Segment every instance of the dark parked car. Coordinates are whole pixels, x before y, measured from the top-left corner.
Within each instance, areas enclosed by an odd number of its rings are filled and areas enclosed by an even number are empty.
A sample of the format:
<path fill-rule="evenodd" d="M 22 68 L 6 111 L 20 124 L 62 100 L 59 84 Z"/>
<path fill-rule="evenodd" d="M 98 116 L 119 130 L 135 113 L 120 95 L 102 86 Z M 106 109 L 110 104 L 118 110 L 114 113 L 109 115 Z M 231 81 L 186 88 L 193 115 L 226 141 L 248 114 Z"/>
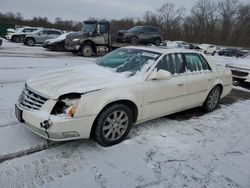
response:
<path fill-rule="evenodd" d="M 237 49 L 233 48 L 228 48 L 224 49 L 218 52 L 218 56 L 219 55 L 223 56 L 222 55 L 231 57 L 233 56 L 240 57 L 246 54 L 247 52 Z"/>
<path fill-rule="evenodd" d="M 151 44 L 160 45 L 162 41 L 162 38 L 161 31 L 159 28 L 151 26 L 135 26 L 128 30 L 121 30 L 118 32 L 117 41 L 117 42 L 121 42 L 125 43 L 127 42 L 133 45 L 135 45 L 139 43 L 146 44 Z"/>
<path fill-rule="evenodd" d="M 57 51 L 66 51 L 65 44 L 65 39 L 67 34 L 63 34 L 58 37 L 54 39 L 50 39 L 46 40 L 43 44 L 43 48 L 46 48 L 50 50 Z"/>
<path fill-rule="evenodd" d="M 2 44 L 2 39 L 0 37 L 0 47 Z"/>

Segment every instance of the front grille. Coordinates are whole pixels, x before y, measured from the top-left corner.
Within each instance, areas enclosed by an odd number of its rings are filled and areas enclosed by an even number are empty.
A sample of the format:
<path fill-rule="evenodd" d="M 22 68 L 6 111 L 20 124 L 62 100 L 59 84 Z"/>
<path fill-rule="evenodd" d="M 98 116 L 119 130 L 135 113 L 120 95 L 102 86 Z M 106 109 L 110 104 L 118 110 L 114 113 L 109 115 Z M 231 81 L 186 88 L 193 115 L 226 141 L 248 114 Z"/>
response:
<path fill-rule="evenodd" d="M 26 87 L 25 87 L 22 92 L 19 98 L 18 102 L 20 107 L 21 107 L 28 110 L 40 110 L 40 109 L 43 105 L 48 99 L 47 97 L 42 96 L 36 92 Z"/>
<path fill-rule="evenodd" d="M 249 75 L 249 73 L 248 72 L 244 72 L 235 70 L 230 70 L 232 71 L 232 75 L 235 76 L 245 77 Z"/>

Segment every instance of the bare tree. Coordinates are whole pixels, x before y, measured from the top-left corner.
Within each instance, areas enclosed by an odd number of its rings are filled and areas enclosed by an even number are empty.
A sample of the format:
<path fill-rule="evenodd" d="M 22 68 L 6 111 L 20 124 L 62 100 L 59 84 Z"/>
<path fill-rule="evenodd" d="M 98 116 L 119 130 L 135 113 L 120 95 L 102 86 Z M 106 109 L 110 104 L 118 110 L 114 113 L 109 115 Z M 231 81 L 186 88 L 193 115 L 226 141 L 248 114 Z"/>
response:
<path fill-rule="evenodd" d="M 191 18 L 194 31 L 194 35 L 196 35 L 197 39 L 202 42 L 215 41 L 216 35 L 216 19 L 217 19 L 216 15 L 217 7 L 216 9 L 216 4 L 212 1 L 203 0 L 199 0 L 194 6 L 191 11 Z"/>
<path fill-rule="evenodd" d="M 162 28 L 164 36 L 168 36 L 168 37 L 173 39 L 177 39 L 181 37 L 181 32 L 180 32 L 182 25 L 181 27 L 182 22 L 181 22 L 183 18 L 185 10 L 183 7 L 177 9 L 175 8 L 175 4 L 169 1 L 168 2 L 164 4 L 161 8 L 157 10 L 158 15 L 158 19 Z"/>
<path fill-rule="evenodd" d="M 230 44 L 231 42 L 230 43 L 232 29 L 235 22 L 238 9 L 239 5 L 239 0 L 220 0 L 218 4 L 218 12 L 220 16 L 221 26 L 221 39 L 220 41 L 225 43 L 226 44 Z"/>

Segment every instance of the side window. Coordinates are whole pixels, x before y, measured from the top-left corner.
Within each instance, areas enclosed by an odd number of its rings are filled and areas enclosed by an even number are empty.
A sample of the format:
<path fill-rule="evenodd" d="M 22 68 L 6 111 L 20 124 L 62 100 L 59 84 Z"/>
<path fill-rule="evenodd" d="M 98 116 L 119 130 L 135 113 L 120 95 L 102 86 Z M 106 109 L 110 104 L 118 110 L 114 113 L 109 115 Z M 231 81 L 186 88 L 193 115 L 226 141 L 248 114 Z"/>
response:
<path fill-rule="evenodd" d="M 158 64 L 156 68 L 157 68 L 158 71 L 160 69 L 168 71 L 172 74 L 174 75 L 177 74 L 184 73 L 185 67 L 183 59 L 181 54 L 180 54 L 174 53 L 176 54 L 170 54 L 163 57 Z"/>
<path fill-rule="evenodd" d="M 41 30 L 41 32 L 40 30 L 38 34 L 40 35 L 45 34 L 46 31 L 45 30 Z"/>
<path fill-rule="evenodd" d="M 159 33 L 159 29 L 151 27 L 150 29 L 149 27 L 149 32 L 154 33 Z"/>
<path fill-rule="evenodd" d="M 43 30 L 43 33 L 41 34 L 48 35 L 50 34 L 48 30 Z"/>
<path fill-rule="evenodd" d="M 211 70 L 208 64 L 204 58 L 203 56 L 202 58 L 202 56 L 198 54 L 194 54 L 190 53 L 191 54 L 185 54 L 186 64 L 187 72 L 195 72 L 205 70 Z"/>
<path fill-rule="evenodd" d="M 107 28 L 106 24 L 102 23 L 104 24 L 100 24 L 100 33 L 107 33 Z"/>
<path fill-rule="evenodd" d="M 59 32 L 57 31 L 56 31 L 51 30 L 47 31 L 48 35 L 59 35 Z"/>

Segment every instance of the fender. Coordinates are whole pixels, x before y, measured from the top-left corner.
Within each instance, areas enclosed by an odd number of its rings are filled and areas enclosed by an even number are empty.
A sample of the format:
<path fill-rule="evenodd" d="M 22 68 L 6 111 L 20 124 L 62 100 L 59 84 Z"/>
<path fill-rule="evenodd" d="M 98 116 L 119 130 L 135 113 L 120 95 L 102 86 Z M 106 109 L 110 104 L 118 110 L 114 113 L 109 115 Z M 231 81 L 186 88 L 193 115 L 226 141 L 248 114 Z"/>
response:
<path fill-rule="evenodd" d="M 79 105 L 85 107 L 81 109 L 77 109 L 76 115 L 77 117 L 79 113 L 80 114 L 84 116 L 98 115 L 105 107 L 106 106 L 111 103 L 122 100 L 126 100 L 131 102 L 135 104 L 137 106 L 138 112 L 138 119 L 140 119 L 141 115 L 141 105 L 143 101 L 142 95 L 141 97 L 140 94 L 136 94 L 136 92 L 133 92 L 129 91 L 125 88 L 126 89 L 117 89 L 112 92 L 109 90 L 98 91 L 93 93 L 89 93 L 82 95 L 82 98 Z"/>

